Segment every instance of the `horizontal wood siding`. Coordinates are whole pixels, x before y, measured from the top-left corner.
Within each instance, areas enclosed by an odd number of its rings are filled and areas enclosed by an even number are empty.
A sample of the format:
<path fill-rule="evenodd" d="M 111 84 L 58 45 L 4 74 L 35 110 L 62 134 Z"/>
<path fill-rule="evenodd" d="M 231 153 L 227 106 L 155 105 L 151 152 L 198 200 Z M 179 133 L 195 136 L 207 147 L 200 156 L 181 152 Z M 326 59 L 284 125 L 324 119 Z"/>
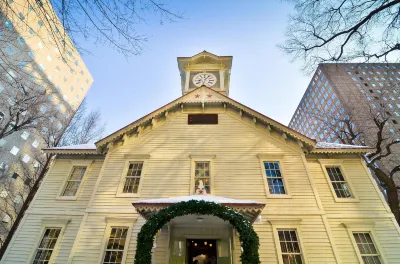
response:
<path fill-rule="evenodd" d="M 360 159 L 352 158 L 354 159 L 343 159 L 343 163 L 341 165 L 343 166 L 346 179 L 350 182 L 359 201 L 355 202 L 336 202 L 333 194 L 330 188 L 330 183 L 327 177 L 325 176 L 320 163 L 316 160 L 312 160 L 308 161 L 308 165 L 316 186 L 323 205 L 324 209 L 327 214 L 335 214 L 360 216 L 360 214 L 369 215 L 379 213 L 388 213 L 379 195 L 370 180 L 361 163 Z"/>
<path fill-rule="evenodd" d="M 288 219 L 294 219 L 292 218 L 302 219 L 298 232 L 305 248 L 302 249 L 302 253 L 307 256 L 308 263 L 336 263 L 332 248 L 321 216 L 280 216 L 281 220 Z M 279 247 L 279 241 L 275 241 L 272 226 L 268 221 L 268 219 L 273 217 L 263 213 L 263 223 L 254 223 L 254 229 L 258 234 L 260 241 L 260 247 L 259 249 L 260 259 L 262 263 L 278 263 L 278 258 L 281 257 L 277 255 L 276 244 L 277 243 Z M 296 226 L 292 227 L 296 229 Z"/>
<path fill-rule="evenodd" d="M 361 222 L 373 222 L 376 224 L 373 228 L 376 241 L 380 246 L 384 252 L 380 252 L 385 258 L 388 263 L 400 263 L 400 243 L 399 233 L 397 232 L 393 223 L 390 219 L 359 219 L 355 220 L 350 218 L 334 219 L 329 219 L 329 223 L 331 227 L 332 233 L 338 249 L 341 262 L 344 264 L 349 264 L 358 263 L 356 252 L 348 232 L 347 229 L 343 223 L 354 221 Z"/>
<path fill-rule="evenodd" d="M 106 214 L 89 214 L 81 234 L 78 242 L 77 240 L 78 245 L 75 252 L 72 263 L 98 263 L 99 258 L 103 256 L 104 250 L 102 247 L 103 240 L 105 233 L 107 224 L 106 217 L 110 217 L 122 218 L 128 215 Z M 128 247 L 127 256 L 127 263 L 133 263 L 135 253 L 136 249 L 136 237 L 139 232 L 141 227 L 144 223 L 144 219 L 140 217 L 134 224 L 132 230 L 130 242 Z M 130 214 L 129 217 L 133 217 Z M 124 224 L 120 224 L 121 226 Z"/>
<path fill-rule="evenodd" d="M 42 233 L 41 233 L 43 226 L 47 227 L 51 227 L 51 224 L 43 225 L 42 218 L 60 218 L 60 215 L 34 215 L 28 214 L 22 225 L 18 228 L 20 229 L 4 259 L 2 263 L 6 264 L 10 263 L 30 263 L 32 254 L 35 252 L 40 241 Z M 64 233 L 59 238 L 60 239 L 58 250 L 54 256 L 54 263 L 67 263 L 69 255 L 80 225 L 82 218 L 78 216 L 64 216 L 63 218 L 72 220 L 66 225 Z"/>
<path fill-rule="evenodd" d="M 96 208 L 109 208 L 132 209 L 131 200 L 136 199 L 144 199 L 185 195 L 190 195 L 191 165 L 190 155 L 214 155 L 213 195 L 241 199 L 251 199 L 269 203 L 265 210 L 272 211 L 301 212 L 318 210 L 315 198 L 299 153 L 280 142 L 227 114 L 219 114 L 219 125 L 187 125 L 187 114 L 180 114 L 165 124 L 138 138 L 132 138 L 128 140 L 111 154 L 105 167 L 103 175 L 92 206 Z M 257 155 L 261 153 L 276 155 L 284 155 L 284 162 L 285 176 L 288 181 L 292 197 L 291 199 L 267 199 L 260 162 Z M 117 189 L 126 160 L 125 154 L 150 154 L 143 179 L 143 185 L 139 198 L 116 198 Z"/>
<path fill-rule="evenodd" d="M 91 196 L 103 162 L 103 160 L 99 159 L 94 160 L 92 164 L 88 166 L 88 171 L 82 183 L 76 201 L 62 200 L 58 200 L 56 199 L 63 184 L 65 179 L 69 177 L 69 173 L 72 166 L 71 162 L 66 159 L 56 159 L 52 168 L 48 173 L 43 183 L 44 186 L 38 194 L 34 201 L 33 205 L 29 209 L 48 211 L 59 210 L 57 211 L 66 210 L 80 211 L 83 213 L 86 209 Z"/>

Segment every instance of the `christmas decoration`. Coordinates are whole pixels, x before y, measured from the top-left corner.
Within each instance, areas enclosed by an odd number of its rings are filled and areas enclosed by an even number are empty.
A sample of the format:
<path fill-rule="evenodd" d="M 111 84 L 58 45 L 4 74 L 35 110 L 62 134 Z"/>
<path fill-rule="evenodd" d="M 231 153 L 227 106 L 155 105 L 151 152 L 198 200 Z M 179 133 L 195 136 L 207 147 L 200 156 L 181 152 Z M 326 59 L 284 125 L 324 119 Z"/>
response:
<path fill-rule="evenodd" d="M 195 194 L 198 195 L 207 195 L 207 192 L 204 186 L 204 184 L 202 180 L 199 180 L 199 184 L 197 189 L 196 190 Z"/>
<path fill-rule="evenodd" d="M 243 250 L 241 256 L 241 260 L 242 264 L 260 264 L 258 251 L 259 245 L 259 238 L 253 229 L 252 224 L 239 213 L 231 208 L 215 203 L 198 200 L 190 200 L 183 202 L 179 202 L 161 210 L 150 218 L 142 227 L 137 237 L 137 245 L 135 257 L 135 264 L 151 264 L 151 254 L 154 238 L 159 229 L 160 229 L 171 220 L 176 217 L 193 214 L 194 215 L 212 215 L 220 218 L 225 221 L 229 222 L 235 230 L 239 233 L 239 237 Z"/>

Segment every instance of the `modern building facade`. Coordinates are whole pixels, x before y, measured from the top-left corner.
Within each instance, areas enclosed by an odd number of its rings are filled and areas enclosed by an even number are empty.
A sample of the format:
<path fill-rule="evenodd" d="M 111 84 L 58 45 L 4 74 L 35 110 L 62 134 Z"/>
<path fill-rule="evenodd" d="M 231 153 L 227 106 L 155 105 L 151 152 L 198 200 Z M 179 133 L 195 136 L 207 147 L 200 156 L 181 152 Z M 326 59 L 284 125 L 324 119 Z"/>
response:
<path fill-rule="evenodd" d="M 1 263 L 134 263 L 135 253 L 138 263 L 206 263 L 241 264 L 241 257 L 248 257 L 248 248 L 240 240 L 250 237 L 235 226 L 245 224 L 245 230 L 253 229 L 258 237 L 259 249 L 251 248 L 257 252 L 261 263 L 400 263 L 400 229 L 360 155 L 373 150 L 366 147 L 317 142 L 229 98 L 229 74 L 233 57 L 219 57 L 206 51 L 192 57 L 178 58 L 183 96 L 152 112 L 93 144 L 53 148 L 44 150 L 57 155 L 40 188 L 23 219 L 4 256 Z M 222 220 L 232 215 L 242 220 L 234 225 Z M 161 221 L 152 228 L 141 228 L 154 221 Z M 175 208 L 167 220 L 164 212 Z M 152 260 L 138 262 L 149 254 Z M 215 208 L 225 213 L 216 217 Z M 204 206 L 215 209 L 208 211 L 204 210 Z"/>
<path fill-rule="evenodd" d="M 320 64 L 315 73 L 289 124 L 289 127 L 319 141 L 334 142 L 339 142 L 332 129 L 340 129 L 339 121 L 345 119 L 348 114 L 357 128 L 364 132 L 367 145 L 374 146 L 377 138 L 374 124 L 371 124 L 373 115 L 380 112 L 389 119 L 386 126 L 384 137 L 390 140 L 400 140 L 400 63 L 376 64 L 337 63 L 339 64 Z M 400 147 L 398 143 L 392 147 L 394 154 L 388 159 L 383 159 L 381 165 L 387 172 L 397 164 L 400 164 Z"/>
<path fill-rule="evenodd" d="M 41 102 L 36 109 L 43 117 L 31 123 L 33 128 L 19 131 L 5 137 L 0 137 L 0 176 L 2 183 L 11 178 L 16 181 L 25 181 L 21 176 L 21 164 L 29 168 L 35 168 L 40 165 L 35 158 L 42 147 L 43 139 L 51 128 L 56 129 L 57 133 L 62 133 L 66 125 L 84 98 L 93 81 L 92 77 L 70 39 L 64 33 L 61 23 L 57 18 L 48 1 L 7 0 L 0 4 L 0 33 L 1 65 L 0 70 L 1 74 L 0 81 L 0 125 L 7 124 L 11 119 L 9 111 L 15 104 L 16 98 L 21 98 L 24 91 L 28 86 L 43 92 L 43 96 L 34 99 Z M 7 225 L 10 219 L 9 215 L 1 213 L 0 217 L 3 225 Z M 52 29 L 48 29 L 48 24 L 44 23 L 42 19 L 51 19 L 56 26 Z M 39 16 L 40 8 L 48 9 L 48 14 Z M 7 199 L 7 191 L 0 190 L 2 200 Z M 14 126 L 16 122 L 11 122 L 9 127 Z M 55 32 L 58 32 L 59 36 L 54 36 Z M 17 204 L 23 199 L 18 198 Z M 27 113 L 21 111 L 21 116 Z M 32 96 L 32 92 L 25 97 Z M 66 44 L 60 46 L 60 42 Z"/>

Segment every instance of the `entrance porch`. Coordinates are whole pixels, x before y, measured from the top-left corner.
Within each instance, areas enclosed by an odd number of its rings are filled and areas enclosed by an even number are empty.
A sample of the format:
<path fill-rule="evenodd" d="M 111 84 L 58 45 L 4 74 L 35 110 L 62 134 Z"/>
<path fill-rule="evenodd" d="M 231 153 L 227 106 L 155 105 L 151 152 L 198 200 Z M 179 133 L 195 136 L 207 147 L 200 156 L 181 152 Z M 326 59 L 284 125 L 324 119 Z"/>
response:
<path fill-rule="evenodd" d="M 241 253 L 241 246 L 238 235 L 230 222 L 223 220 L 224 216 L 218 217 L 203 211 L 197 215 L 196 210 L 188 210 L 191 212 L 182 214 L 176 217 L 171 217 L 159 231 L 156 235 L 154 239 L 152 254 L 153 263 L 194 264 L 234 264 Z M 260 202 L 244 200 L 236 200 L 222 197 L 218 197 L 207 195 L 194 195 L 190 196 L 157 199 L 136 201 L 133 204 L 138 212 L 147 220 L 152 219 L 152 216 L 174 204 L 179 204 L 191 202 L 197 205 L 196 201 L 211 204 L 215 204 L 222 205 L 226 213 L 235 215 L 234 219 L 242 219 L 243 222 L 252 223 L 258 218 L 265 204 Z"/>

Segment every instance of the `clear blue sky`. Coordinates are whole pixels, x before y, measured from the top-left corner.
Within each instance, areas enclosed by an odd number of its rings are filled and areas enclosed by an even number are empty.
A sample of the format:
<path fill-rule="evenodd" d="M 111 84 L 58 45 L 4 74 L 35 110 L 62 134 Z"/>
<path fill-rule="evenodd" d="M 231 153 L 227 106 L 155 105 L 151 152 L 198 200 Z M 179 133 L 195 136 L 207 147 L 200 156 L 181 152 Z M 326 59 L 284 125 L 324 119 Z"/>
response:
<path fill-rule="evenodd" d="M 100 108 L 104 120 L 107 124 L 105 136 L 143 116 L 163 105 L 181 96 L 180 81 L 176 57 L 181 56 L 191 56 L 205 50 L 218 55 L 234 56 L 231 77 L 230 97 L 282 123 L 287 125 L 299 102 L 310 80 L 310 76 L 305 76 L 300 70 L 300 63 L 292 63 L 289 57 L 279 50 L 276 45 L 283 42 L 288 15 L 291 11 L 291 5 L 280 1 L 210 1 L 171 1 L 169 8 L 183 13 L 185 18 L 174 23 L 166 23 L 162 25 L 156 22 L 151 22 L 146 25 L 139 25 L 138 31 L 150 36 L 142 55 L 127 59 L 108 46 L 97 47 L 89 46 L 94 55 L 84 55 L 83 59 L 94 78 L 94 82 L 88 93 L 87 97 L 90 108 Z"/>

